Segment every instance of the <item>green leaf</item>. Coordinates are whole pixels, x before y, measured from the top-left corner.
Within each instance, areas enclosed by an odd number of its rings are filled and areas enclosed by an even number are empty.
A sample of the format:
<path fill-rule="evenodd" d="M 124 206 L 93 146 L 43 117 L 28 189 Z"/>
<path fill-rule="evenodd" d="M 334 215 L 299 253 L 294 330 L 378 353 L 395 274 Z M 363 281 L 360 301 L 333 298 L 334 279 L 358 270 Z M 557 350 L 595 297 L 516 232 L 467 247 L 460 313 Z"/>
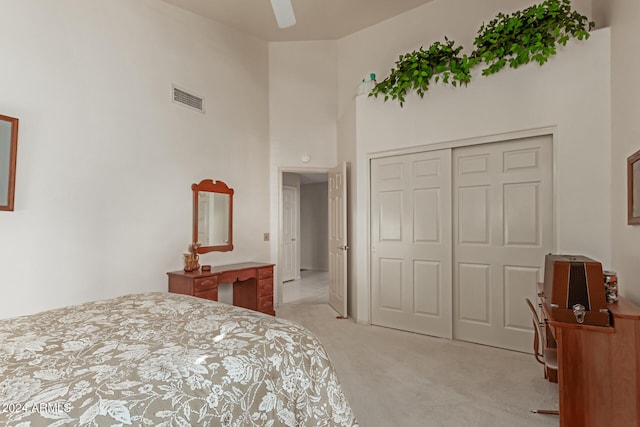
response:
<path fill-rule="evenodd" d="M 425 49 L 423 45 L 417 50 L 399 56 L 388 77 L 375 87 L 370 96 L 385 95 L 385 101 L 390 98 L 398 100 L 402 106 L 408 91 L 413 90 L 422 98 L 428 89 L 431 81 L 450 83 L 456 88 L 471 81 L 471 70 L 482 62 L 486 65 L 481 71 L 481 75 L 488 75 L 498 72 L 508 63 L 512 69 L 533 61 L 537 62 L 541 65 L 547 62 L 549 58 L 557 53 L 556 45 L 564 46 L 571 37 L 581 40 L 589 38 L 589 31 L 593 29 L 595 24 L 571 9 L 571 0 L 545 0 L 538 4 L 510 14 L 499 13 L 490 21 L 482 24 L 473 42 L 475 49 L 468 55 L 459 56 L 464 48 L 445 36 L 443 42 L 435 41 Z"/>

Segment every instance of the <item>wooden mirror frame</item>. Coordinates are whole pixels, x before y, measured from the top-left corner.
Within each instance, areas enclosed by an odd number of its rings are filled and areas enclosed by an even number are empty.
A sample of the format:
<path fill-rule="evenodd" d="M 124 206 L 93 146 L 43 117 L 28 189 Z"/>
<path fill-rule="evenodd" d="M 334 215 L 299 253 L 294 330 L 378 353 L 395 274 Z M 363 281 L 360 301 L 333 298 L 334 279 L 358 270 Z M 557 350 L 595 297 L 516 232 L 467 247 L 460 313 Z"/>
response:
<path fill-rule="evenodd" d="M 640 150 L 629 156 L 627 160 L 627 175 L 628 181 L 627 181 L 628 225 L 636 225 L 640 224 L 640 216 L 636 213 L 634 217 L 634 205 L 640 204 L 640 200 L 635 200 L 634 193 L 637 195 L 640 190 L 640 178 L 634 172 L 634 165 L 640 161 Z"/>
<path fill-rule="evenodd" d="M 230 188 L 223 181 L 214 181 L 210 179 L 206 179 L 197 184 L 192 184 L 193 198 L 193 231 L 192 242 L 198 242 L 198 196 L 199 192 L 209 192 L 229 195 L 229 211 L 228 216 L 229 220 L 228 241 L 227 245 L 207 246 L 201 246 L 197 248 L 197 253 L 202 254 L 214 251 L 220 251 L 224 252 L 233 250 L 233 241 L 232 237 L 233 227 L 233 198 L 234 190 Z"/>
<path fill-rule="evenodd" d="M 0 170 L 0 174 L 8 174 L 7 187 L 7 204 L 0 204 L 0 211 L 14 211 L 14 205 L 15 184 L 16 170 L 17 147 L 18 131 L 18 127 L 19 119 L 7 116 L 0 115 L 0 121 L 9 123 L 11 127 L 9 154 L 9 167 L 7 171 L 3 170 Z M 0 141 L 0 144 L 5 144 L 5 141 Z"/>

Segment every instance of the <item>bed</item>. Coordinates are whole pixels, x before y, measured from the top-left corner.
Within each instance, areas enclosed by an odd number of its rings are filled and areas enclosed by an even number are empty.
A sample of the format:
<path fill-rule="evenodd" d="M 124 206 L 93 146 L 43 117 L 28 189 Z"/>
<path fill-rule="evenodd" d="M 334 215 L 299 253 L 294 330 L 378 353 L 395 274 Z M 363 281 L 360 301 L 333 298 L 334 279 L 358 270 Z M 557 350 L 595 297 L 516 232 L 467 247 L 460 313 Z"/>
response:
<path fill-rule="evenodd" d="M 184 295 L 165 293 L 143 293 L 67 307 L 37 314 L 0 321 L 0 425 L 26 426 L 54 425 L 245 426 L 357 426 L 356 421 L 324 349 L 315 336 L 304 328 L 291 322 L 237 307 Z"/>

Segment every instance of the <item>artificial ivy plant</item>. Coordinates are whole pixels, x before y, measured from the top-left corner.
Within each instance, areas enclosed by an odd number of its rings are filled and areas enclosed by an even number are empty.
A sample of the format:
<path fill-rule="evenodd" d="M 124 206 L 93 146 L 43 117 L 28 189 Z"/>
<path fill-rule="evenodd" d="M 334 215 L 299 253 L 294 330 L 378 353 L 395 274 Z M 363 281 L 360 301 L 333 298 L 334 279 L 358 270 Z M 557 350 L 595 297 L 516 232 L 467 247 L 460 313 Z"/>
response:
<path fill-rule="evenodd" d="M 421 47 L 419 50 L 402 55 L 396 63 L 396 69 L 392 69 L 391 74 L 384 80 L 376 85 L 369 96 L 385 95 L 384 99 L 398 99 L 402 106 L 405 101 L 405 96 L 409 89 L 414 89 L 422 98 L 429 87 L 432 80 L 437 83 L 440 79 L 445 83 L 449 83 L 455 86 L 459 84 L 467 84 L 471 79 L 472 60 L 465 55 L 460 57 L 461 46 L 455 46 L 455 42 L 445 37 L 445 43 L 436 41 L 426 50 Z"/>
<path fill-rule="evenodd" d="M 461 55 L 462 48 L 446 37 L 444 43 L 436 41 L 427 50 L 423 48 L 401 55 L 387 78 L 376 85 L 369 96 L 377 97 L 383 95 L 386 102 L 390 97 L 403 105 L 407 92 L 413 88 L 422 99 L 432 83 L 441 82 L 455 86 L 468 84 L 471 80 L 471 70 L 480 63 L 484 63 L 482 75 L 488 75 L 498 72 L 508 63 L 512 69 L 533 61 L 543 65 L 549 57 L 556 54 L 557 45 L 564 46 L 571 37 L 581 40 L 589 38 L 589 31 L 595 27 L 586 17 L 572 10 L 570 0 L 546 0 L 541 3 L 511 14 L 500 13 L 491 21 L 480 28 L 474 41 L 475 50 L 469 55 Z"/>

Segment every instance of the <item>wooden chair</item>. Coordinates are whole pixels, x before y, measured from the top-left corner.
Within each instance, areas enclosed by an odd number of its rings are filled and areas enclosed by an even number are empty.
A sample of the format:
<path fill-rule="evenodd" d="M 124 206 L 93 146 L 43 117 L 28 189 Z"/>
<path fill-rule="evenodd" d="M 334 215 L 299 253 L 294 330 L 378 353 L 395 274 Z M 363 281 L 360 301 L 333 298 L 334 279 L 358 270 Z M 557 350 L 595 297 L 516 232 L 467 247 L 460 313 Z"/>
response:
<path fill-rule="evenodd" d="M 546 325 L 541 322 L 534 306 L 530 300 L 526 298 L 527 305 L 528 305 L 531 312 L 534 332 L 534 340 L 533 345 L 535 358 L 540 363 L 544 365 L 544 374 L 546 379 L 553 378 L 557 378 L 558 363 L 557 360 L 557 349 L 548 347 L 546 340 Z M 530 411 L 534 413 L 559 415 L 559 411 L 555 410 L 534 409 Z"/>

